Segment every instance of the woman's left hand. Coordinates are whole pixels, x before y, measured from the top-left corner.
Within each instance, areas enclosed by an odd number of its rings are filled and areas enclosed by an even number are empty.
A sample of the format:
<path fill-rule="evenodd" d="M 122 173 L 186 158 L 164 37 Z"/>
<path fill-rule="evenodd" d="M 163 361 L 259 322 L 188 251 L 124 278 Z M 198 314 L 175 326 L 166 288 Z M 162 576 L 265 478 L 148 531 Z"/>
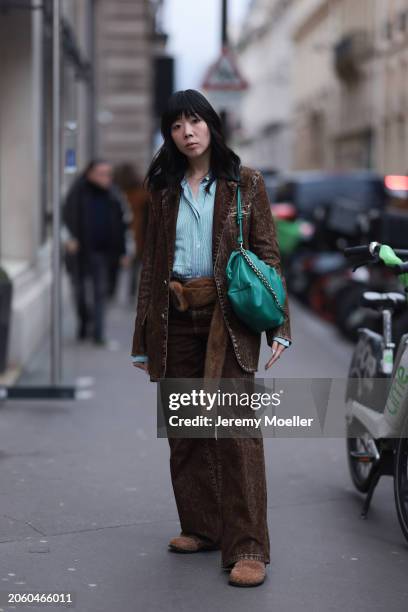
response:
<path fill-rule="evenodd" d="M 265 366 L 265 370 L 269 369 L 280 357 L 283 352 L 285 351 L 286 347 L 282 344 L 276 341 L 273 341 L 272 346 L 272 356 L 268 361 Z"/>

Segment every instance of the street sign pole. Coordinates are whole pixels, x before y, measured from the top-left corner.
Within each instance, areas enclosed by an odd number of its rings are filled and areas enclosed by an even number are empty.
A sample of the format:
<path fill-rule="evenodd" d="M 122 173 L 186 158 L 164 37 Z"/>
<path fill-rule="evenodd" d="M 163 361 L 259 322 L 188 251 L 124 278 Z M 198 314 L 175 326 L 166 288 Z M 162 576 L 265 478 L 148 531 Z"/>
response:
<path fill-rule="evenodd" d="M 224 47 L 228 45 L 228 0 L 222 0 L 222 17 L 221 40 L 221 46 Z"/>
<path fill-rule="evenodd" d="M 221 43 L 221 49 L 227 48 L 228 44 L 228 0 L 222 0 L 222 6 Z M 220 109 L 219 113 L 221 121 L 223 133 L 225 140 L 227 141 L 229 140 L 228 125 L 228 119 L 227 110 L 224 108 Z"/>
<path fill-rule="evenodd" d="M 52 284 L 51 327 L 51 385 L 57 385 L 61 383 L 62 370 L 61 349 L 61 259 L 60 238 L 61 216 L 61 100 L 61 0 L 53 0 L 53 105 L 52 140 L 53 144 L 52 177 L 53 222 L 52 227 L 53 240 L 52 255 Z"/>
<path fill-rule="evenodd" d="M 239 110 L 242 94 L 248 88 L 248 83 L 243 77 L 239 69 L 237 64 L 234 50 L 229 46 L 228 35 L 228 0 L 222 0 L 221 9 L 221 51 L 217 60 L 209 66 L 202 82 L 201 87 L 208 96 L 210 102 L 220 115 L 225 139 L 229 141 L 230 135 L 230 127 L 229 116 L 233 117 Z"/>

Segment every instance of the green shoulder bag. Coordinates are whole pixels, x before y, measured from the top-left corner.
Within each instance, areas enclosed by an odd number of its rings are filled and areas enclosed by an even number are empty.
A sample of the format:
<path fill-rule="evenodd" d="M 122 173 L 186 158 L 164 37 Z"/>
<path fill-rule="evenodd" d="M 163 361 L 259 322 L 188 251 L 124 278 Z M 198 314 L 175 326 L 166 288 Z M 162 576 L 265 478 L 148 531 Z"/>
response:
<path fill-rule="evenodd" d="M 228 297 L 235 313 L 249 328 L 258 333 L 281 325 L 285 318 L 284 306 L 285 298 L 285 290 L 281 278 L 275 269 L 259 259 L 257 255 L 243 247 L 241 193 L 238 185 L 237 190 L 237 201 L 238 249 L 231 253 L 226 270 L 228 290 Z"/>

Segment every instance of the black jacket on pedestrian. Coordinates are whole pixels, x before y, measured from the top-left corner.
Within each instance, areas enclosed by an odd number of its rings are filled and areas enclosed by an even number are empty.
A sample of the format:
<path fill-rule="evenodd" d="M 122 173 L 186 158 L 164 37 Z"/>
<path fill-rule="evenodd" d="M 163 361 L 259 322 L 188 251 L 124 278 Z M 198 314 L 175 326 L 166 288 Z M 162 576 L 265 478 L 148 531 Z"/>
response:
<path fill-rule="evenodd" d="M 89 181 L 84 177 L 80 177 L 71 188 L 66 198 L 63 209 L 63 220 L 72 237 L 78 240 L 80 248 L 78 255 L 80 259 L 84 259 L 92 251 L 102 251 L 108 254 L 113 259 L 117 258 L 126 253 L 125 235 L 126 227 L 124 220 L 124 213 L 120 197 L 113 188 L 108 190 L 99 187 Z"/>

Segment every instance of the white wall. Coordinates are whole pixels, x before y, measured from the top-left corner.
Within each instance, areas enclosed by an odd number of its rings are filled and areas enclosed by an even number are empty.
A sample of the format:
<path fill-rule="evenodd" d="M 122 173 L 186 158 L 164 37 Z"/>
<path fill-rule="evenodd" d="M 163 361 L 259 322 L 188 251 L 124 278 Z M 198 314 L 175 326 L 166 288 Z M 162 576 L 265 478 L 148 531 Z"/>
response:
<path fill-rule="evenodd" d="M 257 25 L 267 24 L 264 32 L 254 36 L 252 40 L 239 54 L 239 62 L 243 73 L 249 84 L 249 89 L 244 93 L 240 115 L 242 144 L 238 148 L 244 162 L 250 165 L 266 167 L 271 166 L 285 171 L 291 167 L 290 121 L 292 105 L 291 78 L 292 49 L 291 36 L 291 15 L 289 10 L 283 13 L 277 22 L 269 22 L 273 10 L 279 2 L 259 2 L 254 6 L 255 13 L 252 20 Z"/>
<path fill-rule="evenodd" d="M 34 81 L 32 44 L 31 13 L 18 11 L 0 16 L 0 54 L 1 60 L 0 83 L 0 232 L 1 239 L 0 254 L 2 259 L 16 259 L 30 261 L 34 259 L 38 243 L 39 189 L 38 123 L 32 119 L 37 93 Z"/>

